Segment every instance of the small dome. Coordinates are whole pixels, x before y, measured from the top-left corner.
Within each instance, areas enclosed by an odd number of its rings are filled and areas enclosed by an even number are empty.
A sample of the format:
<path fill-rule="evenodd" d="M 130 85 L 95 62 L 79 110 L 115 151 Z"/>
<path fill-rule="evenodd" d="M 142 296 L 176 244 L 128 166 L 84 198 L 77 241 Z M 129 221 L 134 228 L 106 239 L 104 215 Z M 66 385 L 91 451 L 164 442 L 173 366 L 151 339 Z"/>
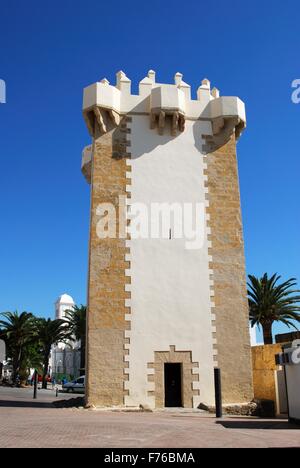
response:
<path fill-rule="evenodd" d="M 73 299 L 70 295 L 66 294 L 61 294 L 63 295 L 60 295 L 56 302 L 56 304 L 70 304 L 74 305 L 75 304 Z"/>

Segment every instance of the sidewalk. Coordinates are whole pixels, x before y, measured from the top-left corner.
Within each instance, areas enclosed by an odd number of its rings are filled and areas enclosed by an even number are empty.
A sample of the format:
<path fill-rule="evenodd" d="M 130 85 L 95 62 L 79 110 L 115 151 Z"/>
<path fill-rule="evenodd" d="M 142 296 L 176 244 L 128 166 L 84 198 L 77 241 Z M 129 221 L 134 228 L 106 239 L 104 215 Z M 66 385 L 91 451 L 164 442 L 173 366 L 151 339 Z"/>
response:
<path fill-rule="evenodd" d="M 32 393 L 22 389 L 4 389 L 0 387 L 0 447 L 101 447 L 110 448 L 119 447 L 124 448 L 145 447 L 152 448 L 233 447 L 300 447 L 300 426 L 289 424 L 287 420 L 262 420 L 253 418 L 235 417 L 229 417 L 219 420 L 205 413 L 191 413 L 182 411 L 144 412 L 128 412 L 97 411 L 72 408 L 57 409 L 52 405 L 52 401 L 70 397 L 61 393 L 56 400 L 51 390 L 39 390 L 37 400 L 32 400 Z"/>

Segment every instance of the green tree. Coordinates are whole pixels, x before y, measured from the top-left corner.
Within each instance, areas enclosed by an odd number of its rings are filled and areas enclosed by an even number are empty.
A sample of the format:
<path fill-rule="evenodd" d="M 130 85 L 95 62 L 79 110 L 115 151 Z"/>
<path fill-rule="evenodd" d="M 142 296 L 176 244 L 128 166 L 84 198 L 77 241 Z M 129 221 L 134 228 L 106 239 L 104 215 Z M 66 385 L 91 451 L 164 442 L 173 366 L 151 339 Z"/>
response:
<path fill-rule="evenodd" d="M 38 374 L 42 375 L 43 369 L 43 356 L 42 354 L 40 345 L 37 336 L 34 336 L 33 342 L 29 343 L 26 347 L 26 351 L 24 354 L 24 359 L 22 365 L 22 367 L 26 373 L 27 377 L 30 375 L 31 369 L 33 369 L 37 370 Z"/>
<path fill-rule="evenodd" d="M 41 354 L 42 354 L 43 360 L 42 384 L 42 388 L 47 389 L 47 379 L 49 359 L 52 345 L 61 342 L 66 342 L 72 339 L 72 335 L 69 329 L 67 320 L 58 319 L 54 320 L 42 318 L 36 318 L 35 321 L 35 328 L 37 336 L 39 341 Z"/>
<path fill-rule="evenodd" d="M 284 282 L 279 283 L 281 276 L 274 274 L 269 278 L 266 272 L 260 279 L 250 274 L 249 277 L 248 288 L 249 316 L 252 328 L 256 324 L 261 325 L 263 330 L 264 344 L 273 344 L 272 331 L 272 326 L 275 321 L 281 322 L 290 327 L 294 327 L 297 331 L 297 328 L 293 321 L 300 322 L 299 308 L 300 295 L 295 294 L 300 292 L 300 290 L 293 289 L 297 284 L 295 278 L 291 278 Z"/>
<path fill-rule="evenodd" d="M 28 348 L 34 339 L 34 329 L 33 314 L 24 311 L 19 315 L 17 311 L 14 312 L 5 312 L 0 314 L 4 319 L 0 320 L 1 332 L 1 337 L 6 342 L 8 358 L 11 358 L 13 371 L 12 378 L 14 384 L 19 375 L 22 381 L 26 380 L 26 353 Z"/>
<path fill-rule="evenodd" d="M 69 322 L 71 333 L 75 336 L 76 340 L 80 341 L 80 375 L 83 375 L 85 372 L 85 360 L 86 338 L 86 323 L 87 307 L 81 304 L 80 306 L 75 305 L 73 308 L 66 311 L 66 317 Z"/>

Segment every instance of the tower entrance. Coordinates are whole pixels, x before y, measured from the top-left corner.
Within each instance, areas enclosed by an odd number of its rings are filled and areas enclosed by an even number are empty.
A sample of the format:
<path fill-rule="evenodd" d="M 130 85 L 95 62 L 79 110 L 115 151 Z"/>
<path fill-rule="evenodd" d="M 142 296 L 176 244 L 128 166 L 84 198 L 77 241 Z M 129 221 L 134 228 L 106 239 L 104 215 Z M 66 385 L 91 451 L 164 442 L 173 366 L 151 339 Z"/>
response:
<path fill-rule="evenodd" d="M 164 363 L 164 373 L 165 395 L 165 407 L 182 407 L 182 363 Z"/>

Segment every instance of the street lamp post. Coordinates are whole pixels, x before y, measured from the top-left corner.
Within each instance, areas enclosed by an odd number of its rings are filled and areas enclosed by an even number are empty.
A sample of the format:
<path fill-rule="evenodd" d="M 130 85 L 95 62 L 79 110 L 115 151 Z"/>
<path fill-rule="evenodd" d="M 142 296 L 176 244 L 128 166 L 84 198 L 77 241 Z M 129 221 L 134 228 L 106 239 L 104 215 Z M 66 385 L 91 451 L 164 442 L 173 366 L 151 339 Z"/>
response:
<path fill-rule="evenodd" d="M 34 375 L 34 388 L 33 399 L 36 399 L 37 397 L 37 389 L 38 375 L 37 371 L 35 368 Z"/>

